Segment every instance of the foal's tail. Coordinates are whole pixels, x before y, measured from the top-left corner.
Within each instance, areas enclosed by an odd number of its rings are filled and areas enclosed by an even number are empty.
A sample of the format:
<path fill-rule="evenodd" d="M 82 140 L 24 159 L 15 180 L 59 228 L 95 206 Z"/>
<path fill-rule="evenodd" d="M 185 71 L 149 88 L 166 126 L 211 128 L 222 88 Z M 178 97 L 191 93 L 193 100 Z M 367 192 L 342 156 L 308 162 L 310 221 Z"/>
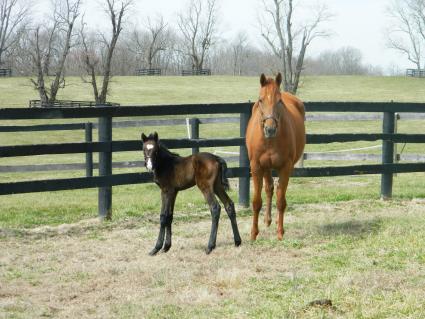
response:
<path fill-rule="evenodd" d="M 221 183 L 225 191 L 227 191 L 231 188 L 230 187 L 228 179 L 226 175 L 227 169 L 227 165 L 226 161 L 222 158 L 218 156 L 214 155 L 216 159 L 219 164 L 219 166 L 221 177 Z"/>

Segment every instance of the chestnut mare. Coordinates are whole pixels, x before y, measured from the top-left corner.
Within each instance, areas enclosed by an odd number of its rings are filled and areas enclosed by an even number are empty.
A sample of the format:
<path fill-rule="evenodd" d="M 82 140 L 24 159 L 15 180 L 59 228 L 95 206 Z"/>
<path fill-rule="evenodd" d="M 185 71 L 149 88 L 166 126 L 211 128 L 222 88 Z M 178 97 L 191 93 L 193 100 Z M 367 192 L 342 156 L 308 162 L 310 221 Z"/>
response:
<path fill-rule="evenodd" d="M 279 178 L 277 190 L 277 238 L 282 241 L 284 230 L 283 226 L 284 212 L 287 204 L 286 199 L 286 193 L 289 179 L 295 164 L 302 156 L 306 140 L 304 121 L 305 113 L 303 102 L 296 97 L 286 92 L 280 92 L 282 77 L 280 72 L 274 80 L 261 75 L 260 80 L 261 85 L 259 99 L 253 106 L 252 115 L 247 126 L 246 137 L 246 142 L 254 188 L 254 194 L 252 203 L 253 213 L 253 221 L 251 231 L 251 240 L 255 240 L 259 232 L 258 225 L 258 219 L 262 204 L 261 193 L 264 179 L 265 188 L 267 199 L 264 221 L 268 227 L 271 223 L 271 210 L 274 185 L 273 187 L 272 169 L 276 170 Z"/>

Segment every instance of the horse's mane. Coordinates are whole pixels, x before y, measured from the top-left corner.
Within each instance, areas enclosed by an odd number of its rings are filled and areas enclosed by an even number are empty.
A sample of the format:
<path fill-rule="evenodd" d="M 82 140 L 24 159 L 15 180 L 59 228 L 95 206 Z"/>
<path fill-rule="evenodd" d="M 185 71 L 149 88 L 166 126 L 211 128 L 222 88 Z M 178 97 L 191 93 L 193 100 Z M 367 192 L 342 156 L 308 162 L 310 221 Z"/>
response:
<path fill-rule="evenodd" d="M 176 153 L 172 152 L 165 147 L 162 143 L 158 142 L 159 149 L 161 154 L 164 155 L 166 156 L 164 157 L 180 157 L 180 155 Z"/>

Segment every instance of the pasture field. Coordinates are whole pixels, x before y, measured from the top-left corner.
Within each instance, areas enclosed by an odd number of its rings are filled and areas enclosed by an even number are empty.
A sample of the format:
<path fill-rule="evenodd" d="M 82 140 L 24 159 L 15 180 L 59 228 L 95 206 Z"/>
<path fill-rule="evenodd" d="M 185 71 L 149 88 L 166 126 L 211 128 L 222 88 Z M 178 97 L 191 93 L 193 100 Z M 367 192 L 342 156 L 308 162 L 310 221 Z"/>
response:
<path fill-rule="evenodd" d="M 423 245 L 425 234 L 425 173 L 398 174 L 394 179 L 394 201 L 384 202 L 379 200 L 380 175 L 327 178 L 295 178 L 290 181 L 284 242 L 277 242 L 274 222 L 268 230 L 261 223 L 259 241 L 249 243 L 250 209 L 236 208 L 243 244 L 239 249 L 232 246 L 230 225 L 223 209 L 219 230 L 217 250 L 207 257 L 202 252 L 209 236 L 210 216 L 201 194 L 195 189 L 180 193 L 176 205 L 173 245 L 169 253 L 153 257 L 146 256 L 155 243 L 158 228 L 160 200 L 158 187 L 154 184 L 118 186 L 113 189 L 113 222 L 97 222 L 97 189 L 0 196 L 0 318 L 67 317 L 98 318 L 319 318 L 424 318 L 425 249 Z M 239 102 L 257 99 L 258 77 L 115 77 L 109 100 L 126 105 Z M 393 101 L 425 102 L 424 80 L 409 78 L 363 77 L 305 77 L 301 86 L 300 97 L 308 101 Z M 0 145 L 76 142 L 84 140 L 84 131 L 59 131 L 55 132 L 0 133 Z M 0 107 L 27 107 L 28 100 L 37 98 L 27 78 L 0 78 Z M 380 121 L 348 122 L 307 122 L 307 133 L 376 133 L 382 130 Z M 187 138 L 185 126 L 114 129 L 113 140 L 138 139 L 141 132 L 157 131 L 162 138 Z M 84 154 L 66 155 L 1 158 L 0 165 L 63 163 L 84 163 Z M 11 181 L 85 176 L 83 171 L 0 174 L 2 182 Z M 91 89 L 78 78 L 69 78 L 60 99 L 91 100 Z M 230 137 L 239 135 L 239 126 L 233 124 L 201 125 L 200 137 Z M 374 141 L 306 146 L 307 153 L 365 147 L 380 144 Z M 423 133 L 423 120 L 399 121 L 399 133 Z M 114 161 L 142 160 L 141 152 L 114 153 Z M 1 125 L 67 123 L 66 119 L 51 121 L 2 121 Z M 425 145 L 407 144 L 403 153 L 425 154 Z M 332 306 L 309 306 L 308 303 L 318 299 L 331 299 Z M 346 162 L 306 162 L 306 166 L 351 164 Z M 231 197 L 237 202 L 237 180 L 231 180 Z M 141 171 L 134 168 L 113 170 L 120 173 Z M 238 151 L 238 148 L 220 148 L 221 151 Z M 184 155 L 190 150 L 178 150 Z M 379 149 L 367 152 L 379 153 Z"/>

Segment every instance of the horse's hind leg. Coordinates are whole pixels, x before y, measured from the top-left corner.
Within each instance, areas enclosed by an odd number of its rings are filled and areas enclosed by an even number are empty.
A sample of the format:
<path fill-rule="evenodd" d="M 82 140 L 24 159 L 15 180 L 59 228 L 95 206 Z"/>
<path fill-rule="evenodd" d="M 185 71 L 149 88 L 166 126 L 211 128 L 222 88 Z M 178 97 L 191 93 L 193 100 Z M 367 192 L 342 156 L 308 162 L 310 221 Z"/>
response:
<path fill-rule="evenodd" d="M 271 222 L 271 218 L 272 200 L 274 188 L 272 174 L 271 170 L 269 170 L 269 171 L 265 173 L 264 178 L 266 197 L 266 209 L 264 217 L 264 221 L 267 226 L 270 226 Z"/>
<path fill-rule="evenodd" d="M 233 202 L 227 194 L 224 189 L 222 184 L 217 179 L 216 184 L 214 190 L 217 195 L 220 199 L 224 206 L 228 216 L 231 222 L 232 229 L 234 238 L 235 246 L 240 246 L 241 242 L 241 238 L 239 232 L 236 219 L 236 214 L 234 204 Z"/>
<path fill-rule="evenodd" d="M 201 190 L 210 208 L 211 215 L 212 219 L 212 223 L 210 236 L 206 252 L 208 255 L 216 246 L 216 241 L 219 221 L 221 208 L 219 204 L 219 203 L 215 197 L 211 187 L 199 187 Z"/>

